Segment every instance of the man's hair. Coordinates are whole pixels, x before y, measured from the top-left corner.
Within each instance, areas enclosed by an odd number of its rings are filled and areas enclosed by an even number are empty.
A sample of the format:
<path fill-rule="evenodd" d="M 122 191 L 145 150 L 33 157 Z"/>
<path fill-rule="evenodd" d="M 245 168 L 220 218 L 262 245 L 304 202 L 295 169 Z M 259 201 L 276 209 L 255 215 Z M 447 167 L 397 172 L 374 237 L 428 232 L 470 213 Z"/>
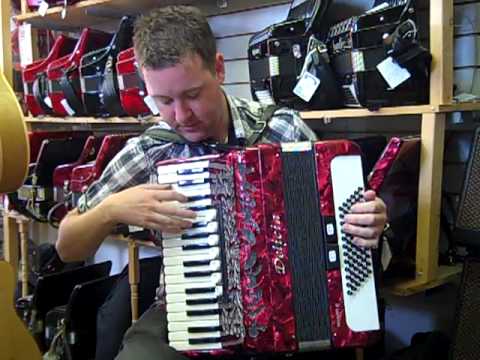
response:
<path fill-rule="evenodd" d="M 137 60 L 141 66 L 153 69 L 161 69 L 177 65 L 187 56 L 199 55 L 206 69 L 215 72 L 216 44 L 215 38 L 206 18 L 197 8 L 189 6 L 167 6 L 156 9 L 136 20 L 134 35 L 134 44 Z"/>

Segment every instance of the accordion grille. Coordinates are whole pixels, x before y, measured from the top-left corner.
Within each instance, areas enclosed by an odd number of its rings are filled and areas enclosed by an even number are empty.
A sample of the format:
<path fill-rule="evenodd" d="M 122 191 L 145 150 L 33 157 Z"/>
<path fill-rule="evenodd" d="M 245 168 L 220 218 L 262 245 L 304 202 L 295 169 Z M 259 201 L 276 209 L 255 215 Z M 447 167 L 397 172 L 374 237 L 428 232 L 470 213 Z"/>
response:
<path fill-rule="evenodd" d="M 284 188 L 286 215 L 288 227 L 288 243 L 292 269 L 292 281 L 294 296 L 294 306 L 296 317 L 297 338 L 300 349 L 316 344 L 323 342 L 329 343 L 330 335 L 328 320 L 327 282 L 325 268 L 325 248 L 323 244 L 323 230 L 318 201 L 311 201 L 318 198 L 318 193 L 316 183 L 314 155 L 309 156 L 296 152 L 282 152 Z"/>

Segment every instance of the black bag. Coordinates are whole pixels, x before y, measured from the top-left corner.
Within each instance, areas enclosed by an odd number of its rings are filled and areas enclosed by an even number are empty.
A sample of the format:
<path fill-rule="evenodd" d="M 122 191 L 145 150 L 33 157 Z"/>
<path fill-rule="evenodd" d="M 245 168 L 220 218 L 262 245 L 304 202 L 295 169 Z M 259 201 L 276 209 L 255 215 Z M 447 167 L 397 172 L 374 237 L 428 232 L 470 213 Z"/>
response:
<path fill-rule="evenodd" d="M 449 337 L 441 332 L 435 331 L 433 332 L 417 333 L 413 335 L 410 346 L 407 347 L 396 352 L 385 360 L 433 360 L 431 359 L 440 360 L 448 360 L 450 341 Z"/>

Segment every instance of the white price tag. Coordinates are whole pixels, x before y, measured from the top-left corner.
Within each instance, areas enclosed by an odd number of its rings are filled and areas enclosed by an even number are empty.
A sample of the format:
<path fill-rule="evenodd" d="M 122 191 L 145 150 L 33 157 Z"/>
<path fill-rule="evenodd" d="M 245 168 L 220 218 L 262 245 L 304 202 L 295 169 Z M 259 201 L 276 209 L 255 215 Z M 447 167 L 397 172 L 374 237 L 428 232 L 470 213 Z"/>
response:
<path fill-rule="evenodd" d="M 61 102 L 62 105 L 65 110 L 69 116 L 71 116 L 75 115 L 75 111 L 70 105 L 66 99 L 62 99 Z"/>
<path fill-rule="evenodd" d="M 44 103 L 50 108 L 52 108 L 53 107 L 52 102 L 49 96 L 48 96 L 44 98 Z"/>
<path fill-rule="evenodd" d="M 309 102 L 313 96 L 319 86 L 321 81 L 316 77 L 307 71 L 302 76 L 298 82 L 293 90 L 293 93 L 305 101 Z"/>
<path fill-rule="evenodd" d="M 38 8 L 38 12 L 41 16 L 45 16 L 49 7 L 49 4 L 45 1 L 41 1 L 41 2 Z"/>
<path fill-rule="evenodd" d="M 394 62 L 392 57 L 388 57 L 376 66 L 378 70 L 386 81 L 391 89 L 394 89 L 401 84 L 411 77 L 411 75 L 408 70 L 402 67 L 395 62 Z"/>
<path fill-rule="evenodd" d="M 23 23 L 19 28 L 19 37 L 18 35 L 20 62 L 22 67 L 25 67 L 33 62 L 32 39 L 31 24 L 27 23 Z"/>
<path fill-rule="evenodd" d="M 147 95 L 148 96 L 144 97 L 144 101 L 147 106 L 153 115 L 158 115 L 159 113 L 158 107 L 156 105 L 154 100 L 151 96 Z"/>

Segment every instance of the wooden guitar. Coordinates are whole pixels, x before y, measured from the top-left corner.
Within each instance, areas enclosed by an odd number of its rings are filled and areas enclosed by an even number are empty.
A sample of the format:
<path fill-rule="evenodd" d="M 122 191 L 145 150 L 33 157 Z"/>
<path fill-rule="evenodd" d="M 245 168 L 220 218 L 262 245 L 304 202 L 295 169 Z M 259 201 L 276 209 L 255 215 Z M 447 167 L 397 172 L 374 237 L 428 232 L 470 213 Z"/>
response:
<path fill-rule="evenodd" d="M 0 349 L 1 359 L 10 360 L 34 360 L 41 359 L 41 354 L 33 338 L 15 312 L 13 300 L 14 296 L 14 276 L 11 266 L 6 262 L 0 260 Z"/>
<path fill-rule="evenodd" d="M 29 146 L 26 126 L 20 106 L 12 89 L 8 83 L 4 75 L 0 71 L 0 193 L 14 192 L 23 184 L 28 171 L 29 157 Z"/>

